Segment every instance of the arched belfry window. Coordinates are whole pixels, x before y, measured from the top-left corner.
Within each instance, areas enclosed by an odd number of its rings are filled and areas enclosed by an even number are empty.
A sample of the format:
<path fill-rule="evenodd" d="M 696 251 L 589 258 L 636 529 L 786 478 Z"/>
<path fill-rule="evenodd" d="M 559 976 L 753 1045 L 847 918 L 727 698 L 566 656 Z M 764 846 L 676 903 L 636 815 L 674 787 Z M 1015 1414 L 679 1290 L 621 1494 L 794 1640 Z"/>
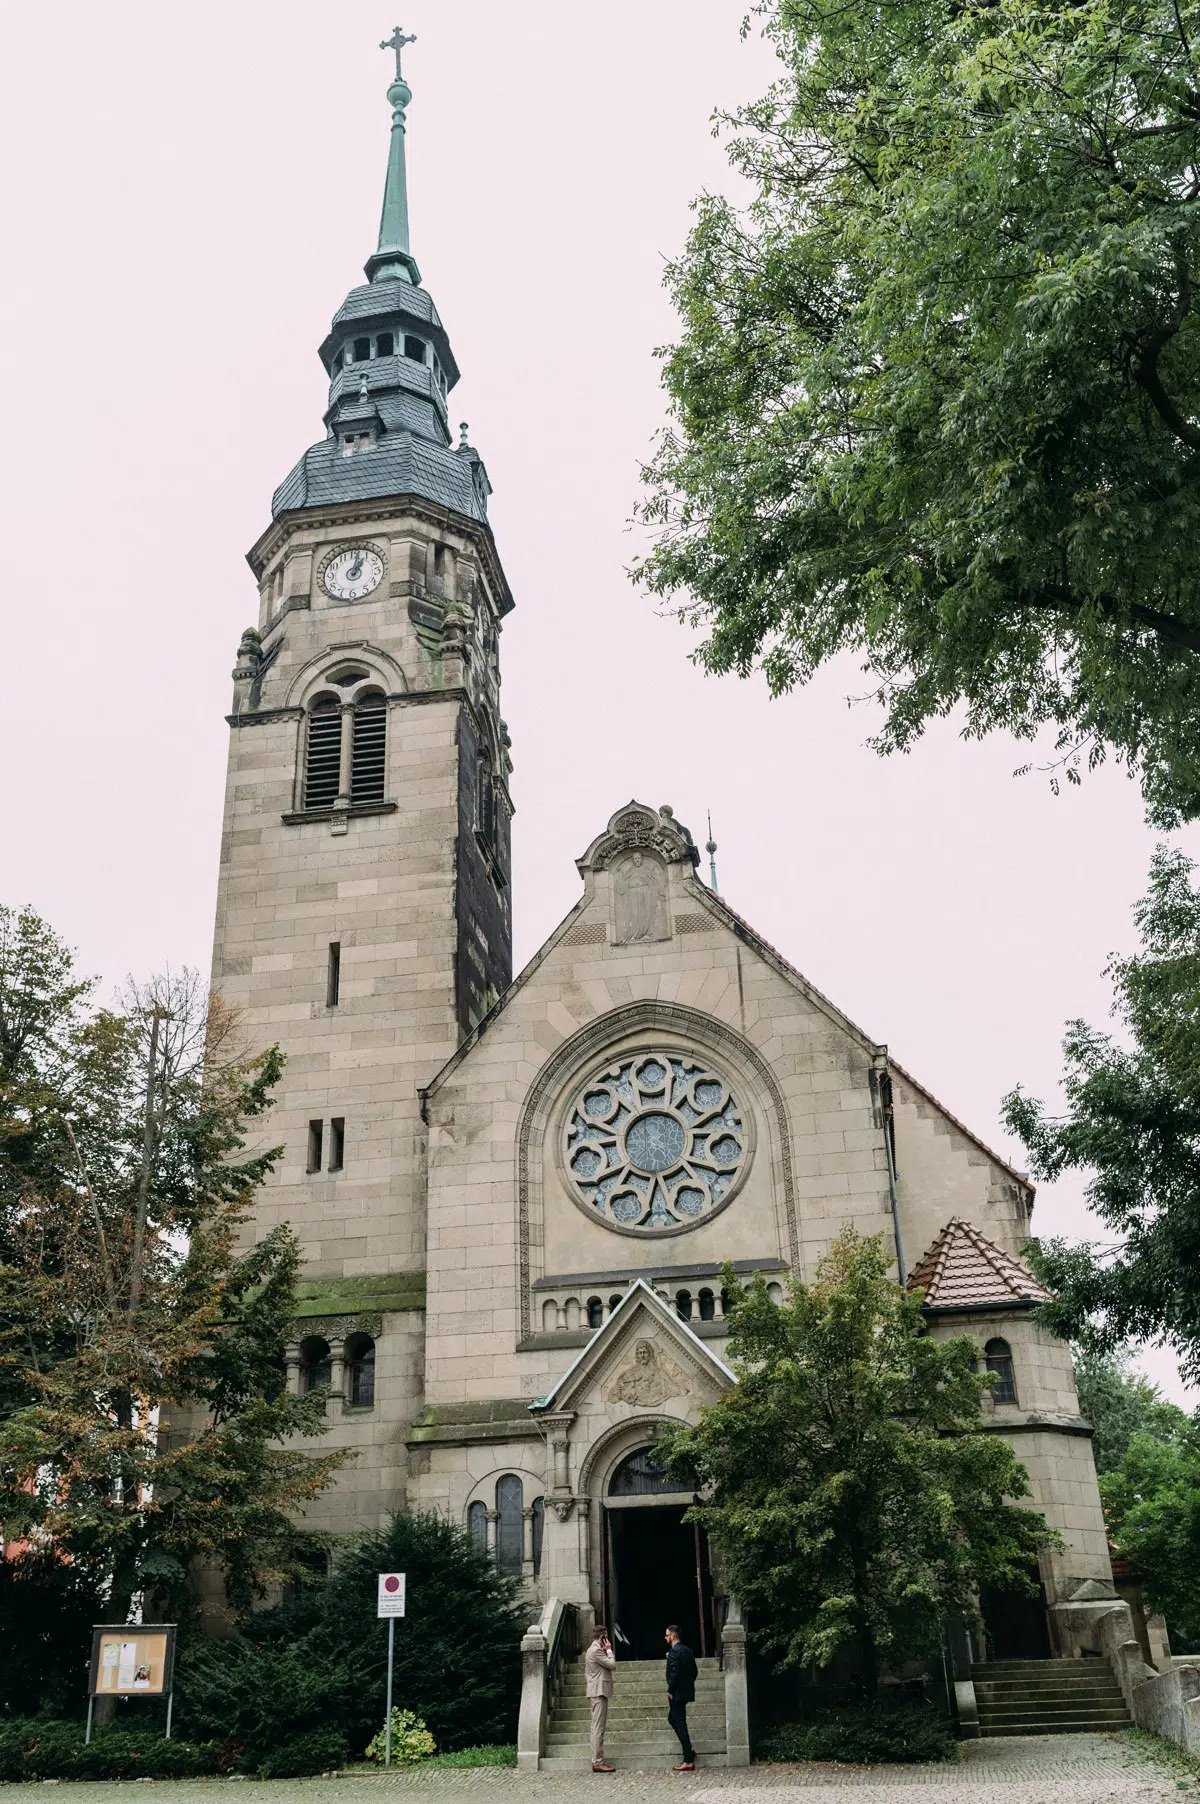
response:
<path fill-rule="evenodd" d="M 328 675 L 325 679 L 343 692 L 339 695 L 323 690 L 308 705 L 305 739 L 302 806 L 307 810 L 332 808 L 336 805 L 358 806 L 384 802 L 386 793 L 387 697 L 365 670 L 353 669 Z"/>
<path fill-rule="evenodd" d="M 472 1542 L 479 1552 L 487 1552 L 487 1512 L 485 1503 L 478 1500 L 470 1504 L 467 1513 L 467 1521 L 468 1531 Z"/>
<path fill-rule="evenodd" d="M 304 792 L 304 805 L 308 808 L 331 807 L 338 796 L 339 788 L 342 721 L 340 700 L 335 696 L 324 694 L 317 697 L 309 713 L 308 722 Z"/>
<path fill-rule="evenodd" d="M 383 801 L 385 792 L 386 760 L 386 700 L 381 692 L 367 691 L 356 698 L 353 708 L 353 730 L 350 795 L 353 802 Z"/>
<path fill-rule="evenodd" d="M 1018 1400 L 1011 1349 L 1007 1340 L 996 1338 L 988 1341 L 983 1349 L 986 1372 L 995 1374 L 998 1380 L 991 1392 L 996 1403 L 1016 1404 Z"/>

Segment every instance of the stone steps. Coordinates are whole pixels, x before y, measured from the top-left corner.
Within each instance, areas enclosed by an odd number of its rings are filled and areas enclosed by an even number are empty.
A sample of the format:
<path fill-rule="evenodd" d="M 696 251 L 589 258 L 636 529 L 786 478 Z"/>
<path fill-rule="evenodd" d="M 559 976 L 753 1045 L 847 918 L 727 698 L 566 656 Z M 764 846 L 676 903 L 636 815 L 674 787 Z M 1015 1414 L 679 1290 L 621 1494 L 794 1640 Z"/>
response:
<path fill-rule="evenodd" d="M 1106 1660 L 1061 1660 L 1000 1662 L 975 1665 L 972 1669 L 982 1737 L 1040 1734 L 1093 1733 L 1124 1729 L 1131 1726 L 1124 1698 Z"/>
<path fill-rule="evenodd" d="M 619 1768 L 664 1770 L 680 1761 L 679 1745 L 665 1717 L 668 1705 L 663 1660 L 619 1662 L 614 1675 L 614 1697 L 610 1700 L 606 1733 L 606 1759 Z M 567 1668 L 559 1700 L 548 1725 L 547 1750 L 540 1765 L 548 1771 L 590 1772 L 590 1701 L 586 1695 L 586 1679 L 581 1659 Z M 726 1765 L 724 1678 L 715 1659 L 699 1660 L 695 1699 L 687 1713 L 698 1766 L 716 1767 Z"/>

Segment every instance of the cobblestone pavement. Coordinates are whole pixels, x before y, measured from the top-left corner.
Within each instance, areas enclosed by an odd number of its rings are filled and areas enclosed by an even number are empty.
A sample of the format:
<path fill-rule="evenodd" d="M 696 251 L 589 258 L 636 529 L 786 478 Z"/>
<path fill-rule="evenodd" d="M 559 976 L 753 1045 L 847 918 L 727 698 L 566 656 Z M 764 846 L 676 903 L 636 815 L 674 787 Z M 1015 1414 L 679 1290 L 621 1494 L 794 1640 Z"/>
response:
<path fill-rule="evenodd" d="M 966 1745 L 961 1762 L 955 1766 L 844 1768 L 825 1765 L 771 1766 L 688 1775 L 630 1771 L 609 1777 L 563 1773 L 522 1774 L 510 1769 L 430 1769 L 390 1774 L 349 1774 L 333 1778 L 253 1784 L 253 1804 L 362 1804 L 385 1804 L 380 1793 L 392 1793 L 399 1804 L 469 1799 L 471 1804 L 591 1804 L 600 1799 L 622 1804 L 789 1804 L 803 1793 L 817 1793 L 811 1804 L 906 1804 L 919 1789 L 922 1804 L 1163 1804 L 1197 1796 L 1197 1790 L 1120 1738 L 1095 1735 L 1007 1739 Z M 217 1804 L 213 1796 L 252 1782 L 207 1781 L 62 1784 L 55 1789 L 58 1804 Z M 0 1785 L 0 1804 L 29 1798 L 31 1786 Z"/>

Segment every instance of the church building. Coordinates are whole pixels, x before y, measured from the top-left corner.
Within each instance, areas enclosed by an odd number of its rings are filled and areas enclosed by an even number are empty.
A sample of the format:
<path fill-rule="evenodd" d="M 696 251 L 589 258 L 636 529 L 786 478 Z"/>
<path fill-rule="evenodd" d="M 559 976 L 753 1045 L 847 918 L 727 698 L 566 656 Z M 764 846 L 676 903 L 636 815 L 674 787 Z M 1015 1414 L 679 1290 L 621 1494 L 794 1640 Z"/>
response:
<path fill-rule="evenodd" d="M 532 1616 L 564 1606 L 618 1628 L 620 1653 L 649 1659 L 674 1619 L 709 1660 L 731 1645 L 741 1615 L 650 1454 L 661 1423 L 691 1420 L 730 1384 L 722 1270 L 762 1276 L 774 1296 L 805 1279 L 845 1226 L 890 1237 L 902 1279 L 923 1285 L 932 1333 L 972 1336 L 998 1381 L 983 1426 L 1011 1442 L 1063 1547 L 1042 1557 L 1042 1599 L 984 1601 L 991 1655 L 1067 1653 L 1072 1598 L 1114 1596 L 1088 1425 L 1080 1418 L 1069 1351 L 1034 1319 L 1042 1292 L 1020 1258 L 1031 1229 L 1032 1187 L 725 903 L 704 878 L 694 840 L 669 807 L 611 796 L 578 849 L 579 900 L 519 975 L 511 973 L 510 738 L 501 710 L 501 637 L 514 601 L 488 519 L 490 484 L 480 451 L 452 429 L 448 399 L 460 376 L 451 341 L 410 248 L 405 165 L 406 85 L 397 30 L 390 147 L 379 242 L 318 351 L 330 385 L 322 432 L 273 494 L 270 522 L 248 555 L 259 592 L 258 624 L 242 636 L 235 674 L 212 984 L 242 1012 L 251 1042 L 287 1053 L 271 1129 L 287 1150 L 258 1200 L 257 1231 L 292 1223 L 306 1256 L 287 1382 L 329 1388 L 327 1443 L 357 1454 L 308 1519 L 339 1534 L 378 1526 L 396 1509 L 435 1509 L 466 1528 L 529 1587 Z"/>

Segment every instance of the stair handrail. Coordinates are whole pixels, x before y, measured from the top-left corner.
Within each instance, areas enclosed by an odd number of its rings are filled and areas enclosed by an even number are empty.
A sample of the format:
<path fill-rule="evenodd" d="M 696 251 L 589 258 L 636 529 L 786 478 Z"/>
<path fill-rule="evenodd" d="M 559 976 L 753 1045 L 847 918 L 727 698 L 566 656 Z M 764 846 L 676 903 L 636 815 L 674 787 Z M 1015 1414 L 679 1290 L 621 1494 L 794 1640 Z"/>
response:
<path fill-rule="evenodd" d="M 575 1604 L 551 1597 L 546 1603 L 537 1622 L 530 1625 L 522 1641 L 522 1688 L 518 1727 L 518 1768 L 537 1770 L 545 1753 L 549 1720 L 559 1701 L 568 1663 L 578 1652 L 578 1613 Z"/>

